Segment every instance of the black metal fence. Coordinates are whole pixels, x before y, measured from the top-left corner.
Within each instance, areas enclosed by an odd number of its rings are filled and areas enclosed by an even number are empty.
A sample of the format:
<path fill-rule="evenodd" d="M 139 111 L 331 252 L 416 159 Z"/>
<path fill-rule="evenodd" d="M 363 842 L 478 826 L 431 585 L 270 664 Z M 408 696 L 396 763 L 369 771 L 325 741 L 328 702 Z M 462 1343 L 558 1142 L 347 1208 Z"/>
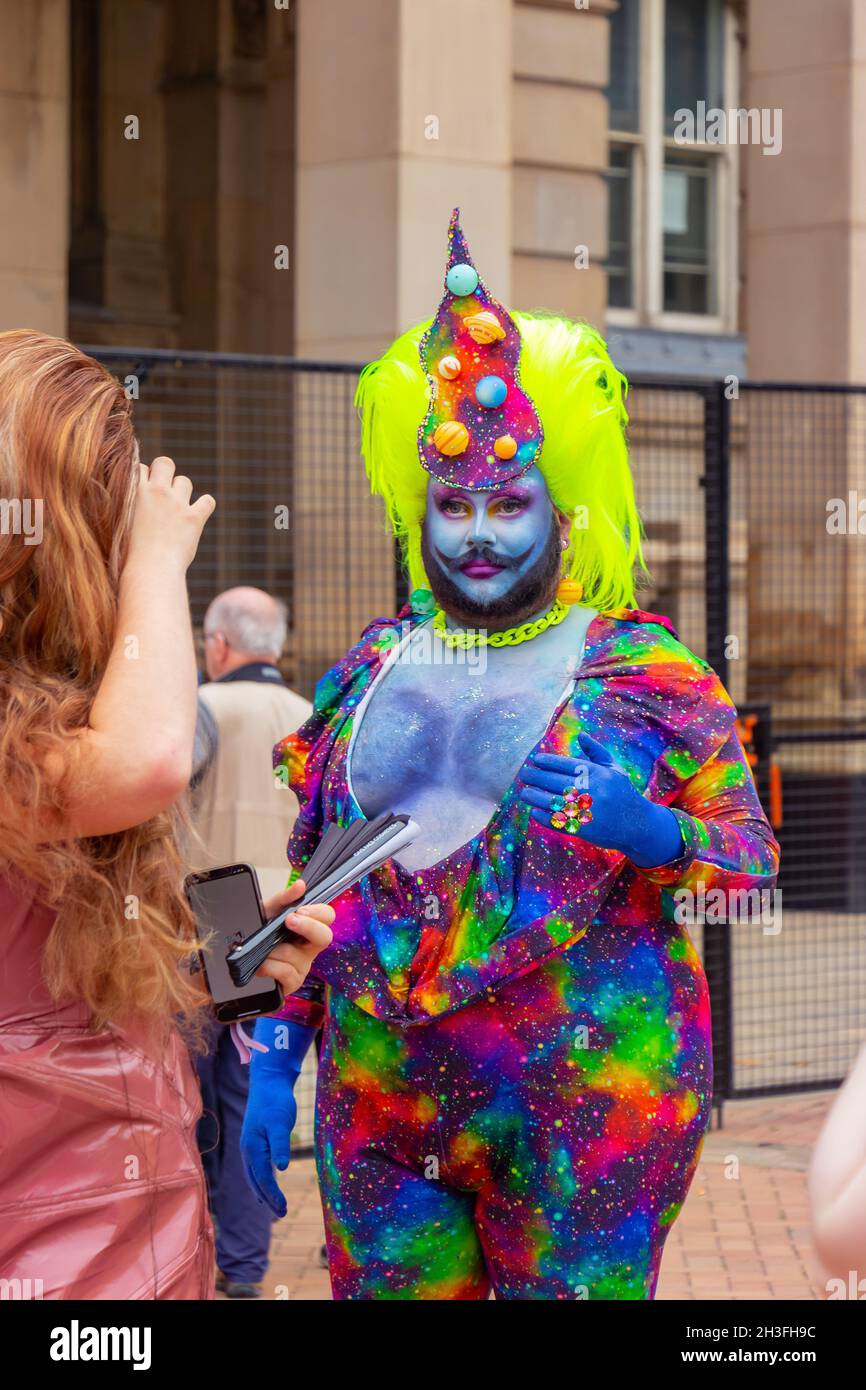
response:
<path fill-rule="evenodd" d="M 761 922 L 706 923 L 691 930 L 704 958 L 713 1000 L 716 1100 L 827 1087 L 842 1079 L 866 1031 L 866 432 L 866 390 L 813 386 L 637 380 L 629 396 L 631 451 L 653 585 L 638 595 L 640 607 L 669 615 L 685 644 L 710 661 L 733 695 L 760 792 L 783 848 L 779 893 Z M 287 599 L 293 619 L 286 674 L 305 695 L 375 614 L 393 614 L 405 594 L 379 504 L 369 497 L 360 458 L 353 398 L 357 366 L 282 359 L 92 348 L 137 394 L 136 419 L 144 459 L 166 452 L 219 504 L 190 575 L 193 612 L 198 623 L 211 596 L 231 584 L 254 583 Z M 302 1128 L 309 1132 L 311 1092 L 302 1104 Z"/>

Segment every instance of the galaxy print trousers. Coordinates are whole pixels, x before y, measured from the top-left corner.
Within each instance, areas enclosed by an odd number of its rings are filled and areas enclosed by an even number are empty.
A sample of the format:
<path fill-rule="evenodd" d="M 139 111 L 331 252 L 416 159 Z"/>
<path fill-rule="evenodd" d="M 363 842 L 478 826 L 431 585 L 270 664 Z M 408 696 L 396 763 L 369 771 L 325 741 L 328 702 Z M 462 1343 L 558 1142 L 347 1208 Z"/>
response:
<path fill-rule="evenodd" d="M 712 1063 L 709 1001 L 703 965 L 683 925 L 664 921 L 632 927 L 595 923 L 572 948 L 479 1000 L 430 1022 L 408 1026 L 375 1018 L 329 990 L 316 1103 L 316 1152 L 333 1292 L 336 1299 L 486 1300 L 492 1288 L 498 1300 L 653 1299 L 664 1243 L 688 1192 L 712 1110 Z"/>

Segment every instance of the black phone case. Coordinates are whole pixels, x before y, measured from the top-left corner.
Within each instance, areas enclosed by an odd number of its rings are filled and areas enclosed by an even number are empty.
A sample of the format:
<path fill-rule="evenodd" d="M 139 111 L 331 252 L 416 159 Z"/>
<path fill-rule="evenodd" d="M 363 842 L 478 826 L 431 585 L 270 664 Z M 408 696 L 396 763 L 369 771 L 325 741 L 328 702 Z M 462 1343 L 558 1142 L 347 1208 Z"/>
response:
<path fill-rule="evenodd" d="M 228 1026 L 231 1022 L 252 1019 L 270 1014 L 283 1005 L 284 993 L 278 980 L 262 980 L 262 994 L 269 990 L 277 999 L 271 998 L 263 1008 L 241 1014 L 234 1020 L 219 1019 L 219 1009 L 232 1001 L 217 1001 L 213 994 L 207 970 L 206 953 L 199 946 L 190 963 L 190 974 L 202 974 L 218 1021 Z M 203 872 L 189 874 L 184 881 L 184 889 L 190 908 L 196 917 L 189 890 L 200 883 L 224 876 L 217 874 L 209 874 Z M 243 864 L 252 877 L 256 900 L 260 915 L 264 916 L 264 906 L 260 887 L 255 869 L 251 864 Z M 240 982 L 234 979 L 234 973 L 230 971 L 233 981 L 239 988 L 250 980 Z"/>

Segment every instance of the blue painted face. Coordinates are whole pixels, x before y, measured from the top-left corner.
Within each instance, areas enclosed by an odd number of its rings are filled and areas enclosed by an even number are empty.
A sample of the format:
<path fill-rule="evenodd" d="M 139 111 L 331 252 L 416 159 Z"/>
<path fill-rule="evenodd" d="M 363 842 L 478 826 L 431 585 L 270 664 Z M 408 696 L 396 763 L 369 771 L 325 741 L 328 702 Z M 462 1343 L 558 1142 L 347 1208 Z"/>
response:
<path fill-rule="evenodd" d="M 544 477 L 535 465 L 519 477 L 495 490 L 470 491 L 429 479 L 425 523 L 426 544 L 459 594 L 473 606 L 500 605 L 543 561 L 550 542 L 554 511 Z"/>

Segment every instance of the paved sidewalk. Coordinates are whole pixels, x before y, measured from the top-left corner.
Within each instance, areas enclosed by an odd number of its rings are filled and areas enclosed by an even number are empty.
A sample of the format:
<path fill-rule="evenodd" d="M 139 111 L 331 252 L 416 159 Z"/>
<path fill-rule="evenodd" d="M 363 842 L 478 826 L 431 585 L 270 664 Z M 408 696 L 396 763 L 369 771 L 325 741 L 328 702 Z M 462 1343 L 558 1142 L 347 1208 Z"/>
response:
<path fill-rule="evenodd" d="M 708 1133 L 701 1162 L 684 1209 L 667 1240 L 658 1293 L 660 1299 L 730 1300 L 743 1299 L 822 1299 L 823 1279 L 810 1242 L 806 1181 L 806 1170 L 811 1149 L 835 1091 L 725 1104 L 723 1129 Z M 270 1268 L 263 1289 L 264 1296 L 306 1300 L 330 1299 L 327 1271 L 319 1267 L 319 1250 L 324 1238 L 313 1162 L 303 1159 L 293 1164 L 282 1182 L 289 1206 L 287 1218 L 275 1225 Z"/>
<path fill-rule="evenodd" d="M 810 1153 L 836 1091 L 788 1097 L 734 1102 L 724 1106 L 724 1128 L 708 1133 L 699 1167 L 683 1210 L 667 1240 L 657 1296 L 662 1299 L 732 1300 L 823 1299 L 824 1278 L 811 1244 L 806 1179 Z"/>

